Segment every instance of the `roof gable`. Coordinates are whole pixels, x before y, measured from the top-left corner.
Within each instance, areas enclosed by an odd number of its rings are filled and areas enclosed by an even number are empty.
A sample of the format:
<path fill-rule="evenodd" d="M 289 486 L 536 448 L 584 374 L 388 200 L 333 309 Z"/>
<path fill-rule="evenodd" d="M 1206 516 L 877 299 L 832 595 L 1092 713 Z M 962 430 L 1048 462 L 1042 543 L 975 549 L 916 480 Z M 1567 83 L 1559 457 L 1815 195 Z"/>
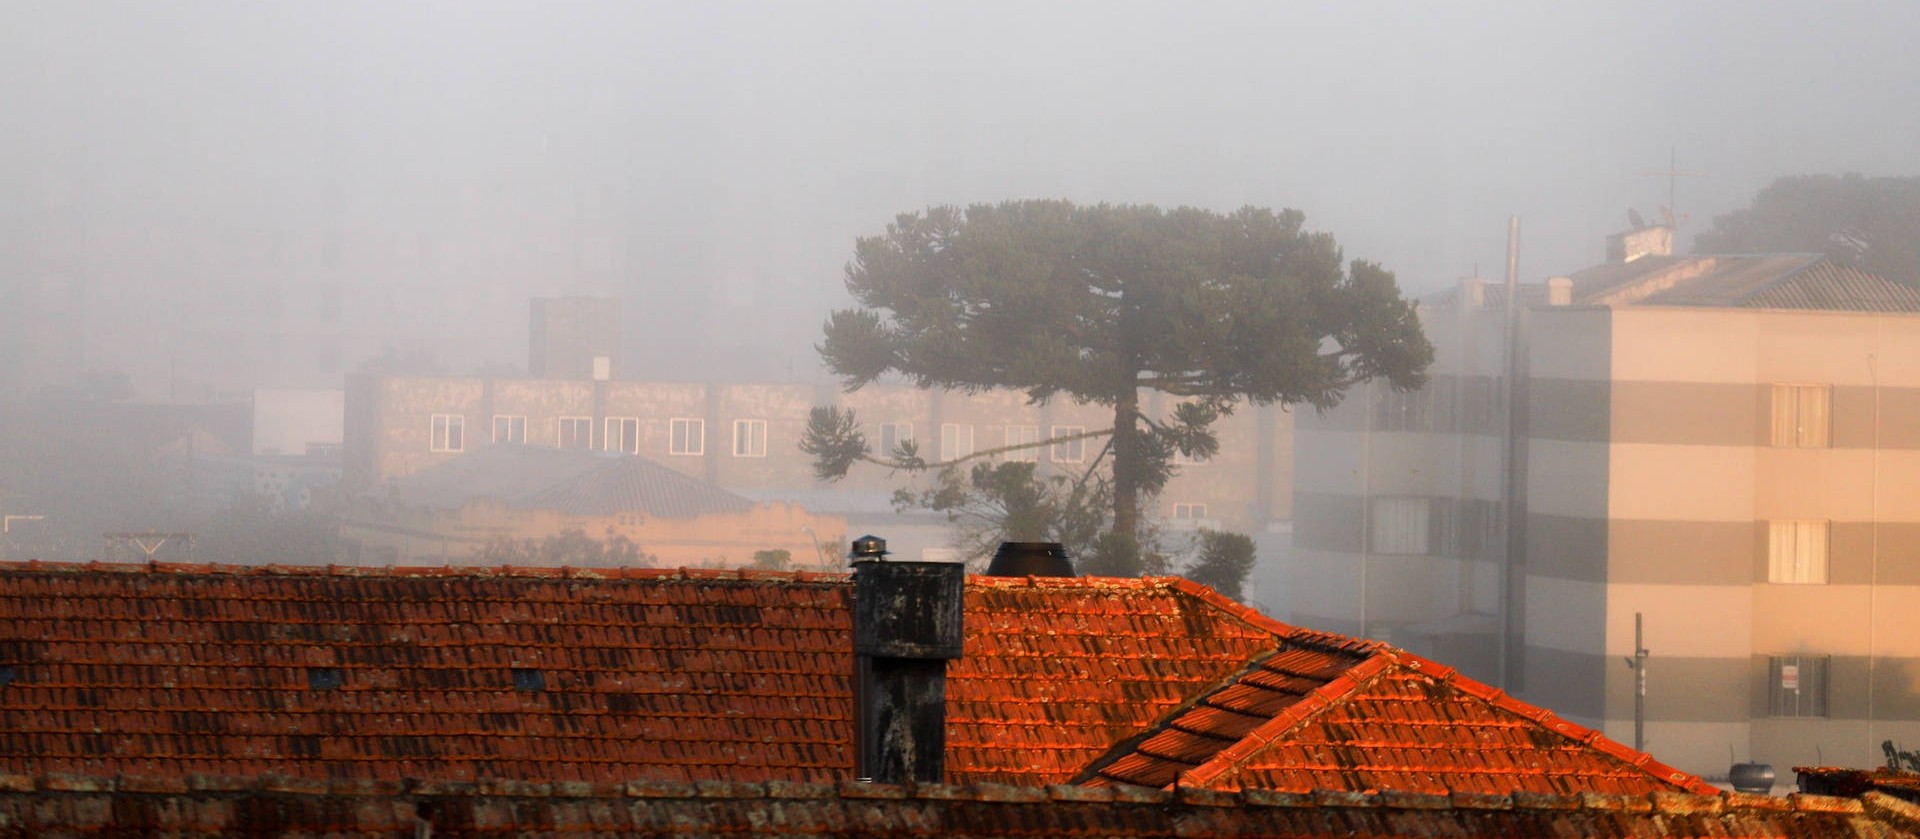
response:
<path fill-rule="evenodd" d="M 1318 789 L 1394 790 L 1435 794 L 1537 792 L 1547 794 L 1685 792 L 1713 794 L 1711 785 L 1544 710 L 1520 701 L 1435 662 L 1385 647 L 1361 659 L 1304 643 L 1281 649 L 1169 717 L 1147 736 L 1123 745 L 1094 766 L 1088 782 L 1307 792 Z"/>

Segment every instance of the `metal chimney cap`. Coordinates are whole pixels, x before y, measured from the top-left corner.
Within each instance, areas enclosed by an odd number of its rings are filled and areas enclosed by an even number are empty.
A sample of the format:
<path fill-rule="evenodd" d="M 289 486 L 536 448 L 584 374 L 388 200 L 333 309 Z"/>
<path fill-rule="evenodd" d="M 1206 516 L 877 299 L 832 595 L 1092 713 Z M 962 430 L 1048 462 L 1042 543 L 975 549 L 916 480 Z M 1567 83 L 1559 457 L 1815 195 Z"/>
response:
<path fill-rule="evenodd" d="M 853 540 L 847 559 L 856 563 L 880 560 L 890 552 L 886 549 L 886 542 L 883 538 L 869 534 Z"/>

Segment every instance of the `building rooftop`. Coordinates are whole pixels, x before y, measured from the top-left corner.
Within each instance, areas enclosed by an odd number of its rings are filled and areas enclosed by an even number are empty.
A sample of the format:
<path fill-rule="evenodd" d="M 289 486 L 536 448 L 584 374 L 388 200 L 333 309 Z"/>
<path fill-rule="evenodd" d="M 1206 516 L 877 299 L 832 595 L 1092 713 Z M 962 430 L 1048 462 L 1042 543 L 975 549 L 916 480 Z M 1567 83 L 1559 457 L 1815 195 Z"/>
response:
<path fill-rule="evenodd" d="M 1760 254 L 1744 255 L 1647 256 L 1630 262 L 1599 265 L 1573 274 L 1573 303 L 1584 305 L 1646 305 L 1888 312 L 1920 312 L 1920 290 L 1834 261 L 1820 254 Z"/>
<path fill-rule="evenodd" d="M 409 569 L 6 563 L 0 575 L 0 772 L 108 777 L 263 776 L 312 779 L 587 782 L 839 782 L 851 777 L 852 661 L 848 578 L 841 574 L 574 568 Z M 1184 579 L 967 579 L 965 652 L 948 670 L 948 779 L 954 783 L 1181 785 L 1223 789 L 1581 793 L 1711 792 L 1701 780 L 1419 657 L 1379 644 L 1284 625 Z"/>
<path fill-rule="evenodd" d="M 1627 262 L 1608 262 L 1571 274 L 1570 306 L 1671 306 L 1905 313 L 1920 313 L 1920 289 L 1848 266 L 1820 254 L 1757 254 L 1753 255 L 1649 255 Z M 1546 283 L 1526 283 L 1519 286 L 1519 300 L 1523 306 L 1537 308 L 1549 305 L 1549 291 Z M 1453 308 L 1463 297 L 1463 289 L 1458 285 L 1421 298 L 1424 305 L 1436 308 Z M 1498 282 L 1483 282 L 1478 293 L 1483 308 L 1502 308 L 1505 304 L 1505 287 Z"/>
<path fill-rule="evenodd" d="M 391 481 L 386 491 L 376 493 L 408 506 L 454 509 L 485 498 L 516 508 L 555 510 L 569 515 L 596 516 L 637 513 L 666 518 L 691 518 L 701 515 L 745 512 L 753 507 L 752 500 L 636 455 L 517 445 L 491 445 Z"/>

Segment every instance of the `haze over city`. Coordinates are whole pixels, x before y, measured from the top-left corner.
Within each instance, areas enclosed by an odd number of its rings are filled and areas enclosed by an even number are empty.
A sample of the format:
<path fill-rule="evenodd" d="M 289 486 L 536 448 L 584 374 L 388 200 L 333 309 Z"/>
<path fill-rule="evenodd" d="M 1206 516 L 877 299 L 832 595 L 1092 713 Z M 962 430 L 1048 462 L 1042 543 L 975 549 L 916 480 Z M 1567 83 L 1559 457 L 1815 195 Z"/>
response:
<path fill-rule="evenodd" d="M 384 351 L 428 357 L 451 370 L 524 365 L 527 298 L 585 293 L 626 299 L 630 375 L 678 379 L 811 378 L 824 313 L 847 302 L 840 281 L 855 238 L 928 205 L 1040 198 L 1231 209 L 1244 205 L 1298 208 L 1356 257 L 1381 261 L 1415 295 L 1473 273 L 1502 274 L 1506 216 L 1523 216 L 1522 274 L 1532 280 L 1599 262 L 1602 237 L 1668 201 L 1670 154 L 1678 161 L 1679 242 L 1781 175 L 1816 173 L 1908 174 L 1920 128 L 1920 68 L 1908 52 L 1920 9 L 1908 4 L 1672 3 L 1523 4 L 993 3 L 936 6 L 871 3 L 10 3 L 0 9 L 0 300 L 26 301 L 42 313 L 79 313 L 84 369 L 126 372 L 145 398 L 255 384 L 314 387 Z M 286 348 L 251 336 L 262 330 L 311 338 Z"/>

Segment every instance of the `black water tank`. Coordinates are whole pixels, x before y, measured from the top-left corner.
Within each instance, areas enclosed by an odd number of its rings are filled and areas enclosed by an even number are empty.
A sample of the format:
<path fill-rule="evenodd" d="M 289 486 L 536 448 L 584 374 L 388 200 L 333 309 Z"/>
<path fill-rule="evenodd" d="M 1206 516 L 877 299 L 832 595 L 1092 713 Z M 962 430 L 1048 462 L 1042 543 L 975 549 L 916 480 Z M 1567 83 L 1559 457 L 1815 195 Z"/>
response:
<path fill-rule="evenodd" d="M 1062 543 L 1034 542 L 1001 542 L 986 572 L 986 576 L 1015 577 L 1075 577 L 1075 572 Z"/>

